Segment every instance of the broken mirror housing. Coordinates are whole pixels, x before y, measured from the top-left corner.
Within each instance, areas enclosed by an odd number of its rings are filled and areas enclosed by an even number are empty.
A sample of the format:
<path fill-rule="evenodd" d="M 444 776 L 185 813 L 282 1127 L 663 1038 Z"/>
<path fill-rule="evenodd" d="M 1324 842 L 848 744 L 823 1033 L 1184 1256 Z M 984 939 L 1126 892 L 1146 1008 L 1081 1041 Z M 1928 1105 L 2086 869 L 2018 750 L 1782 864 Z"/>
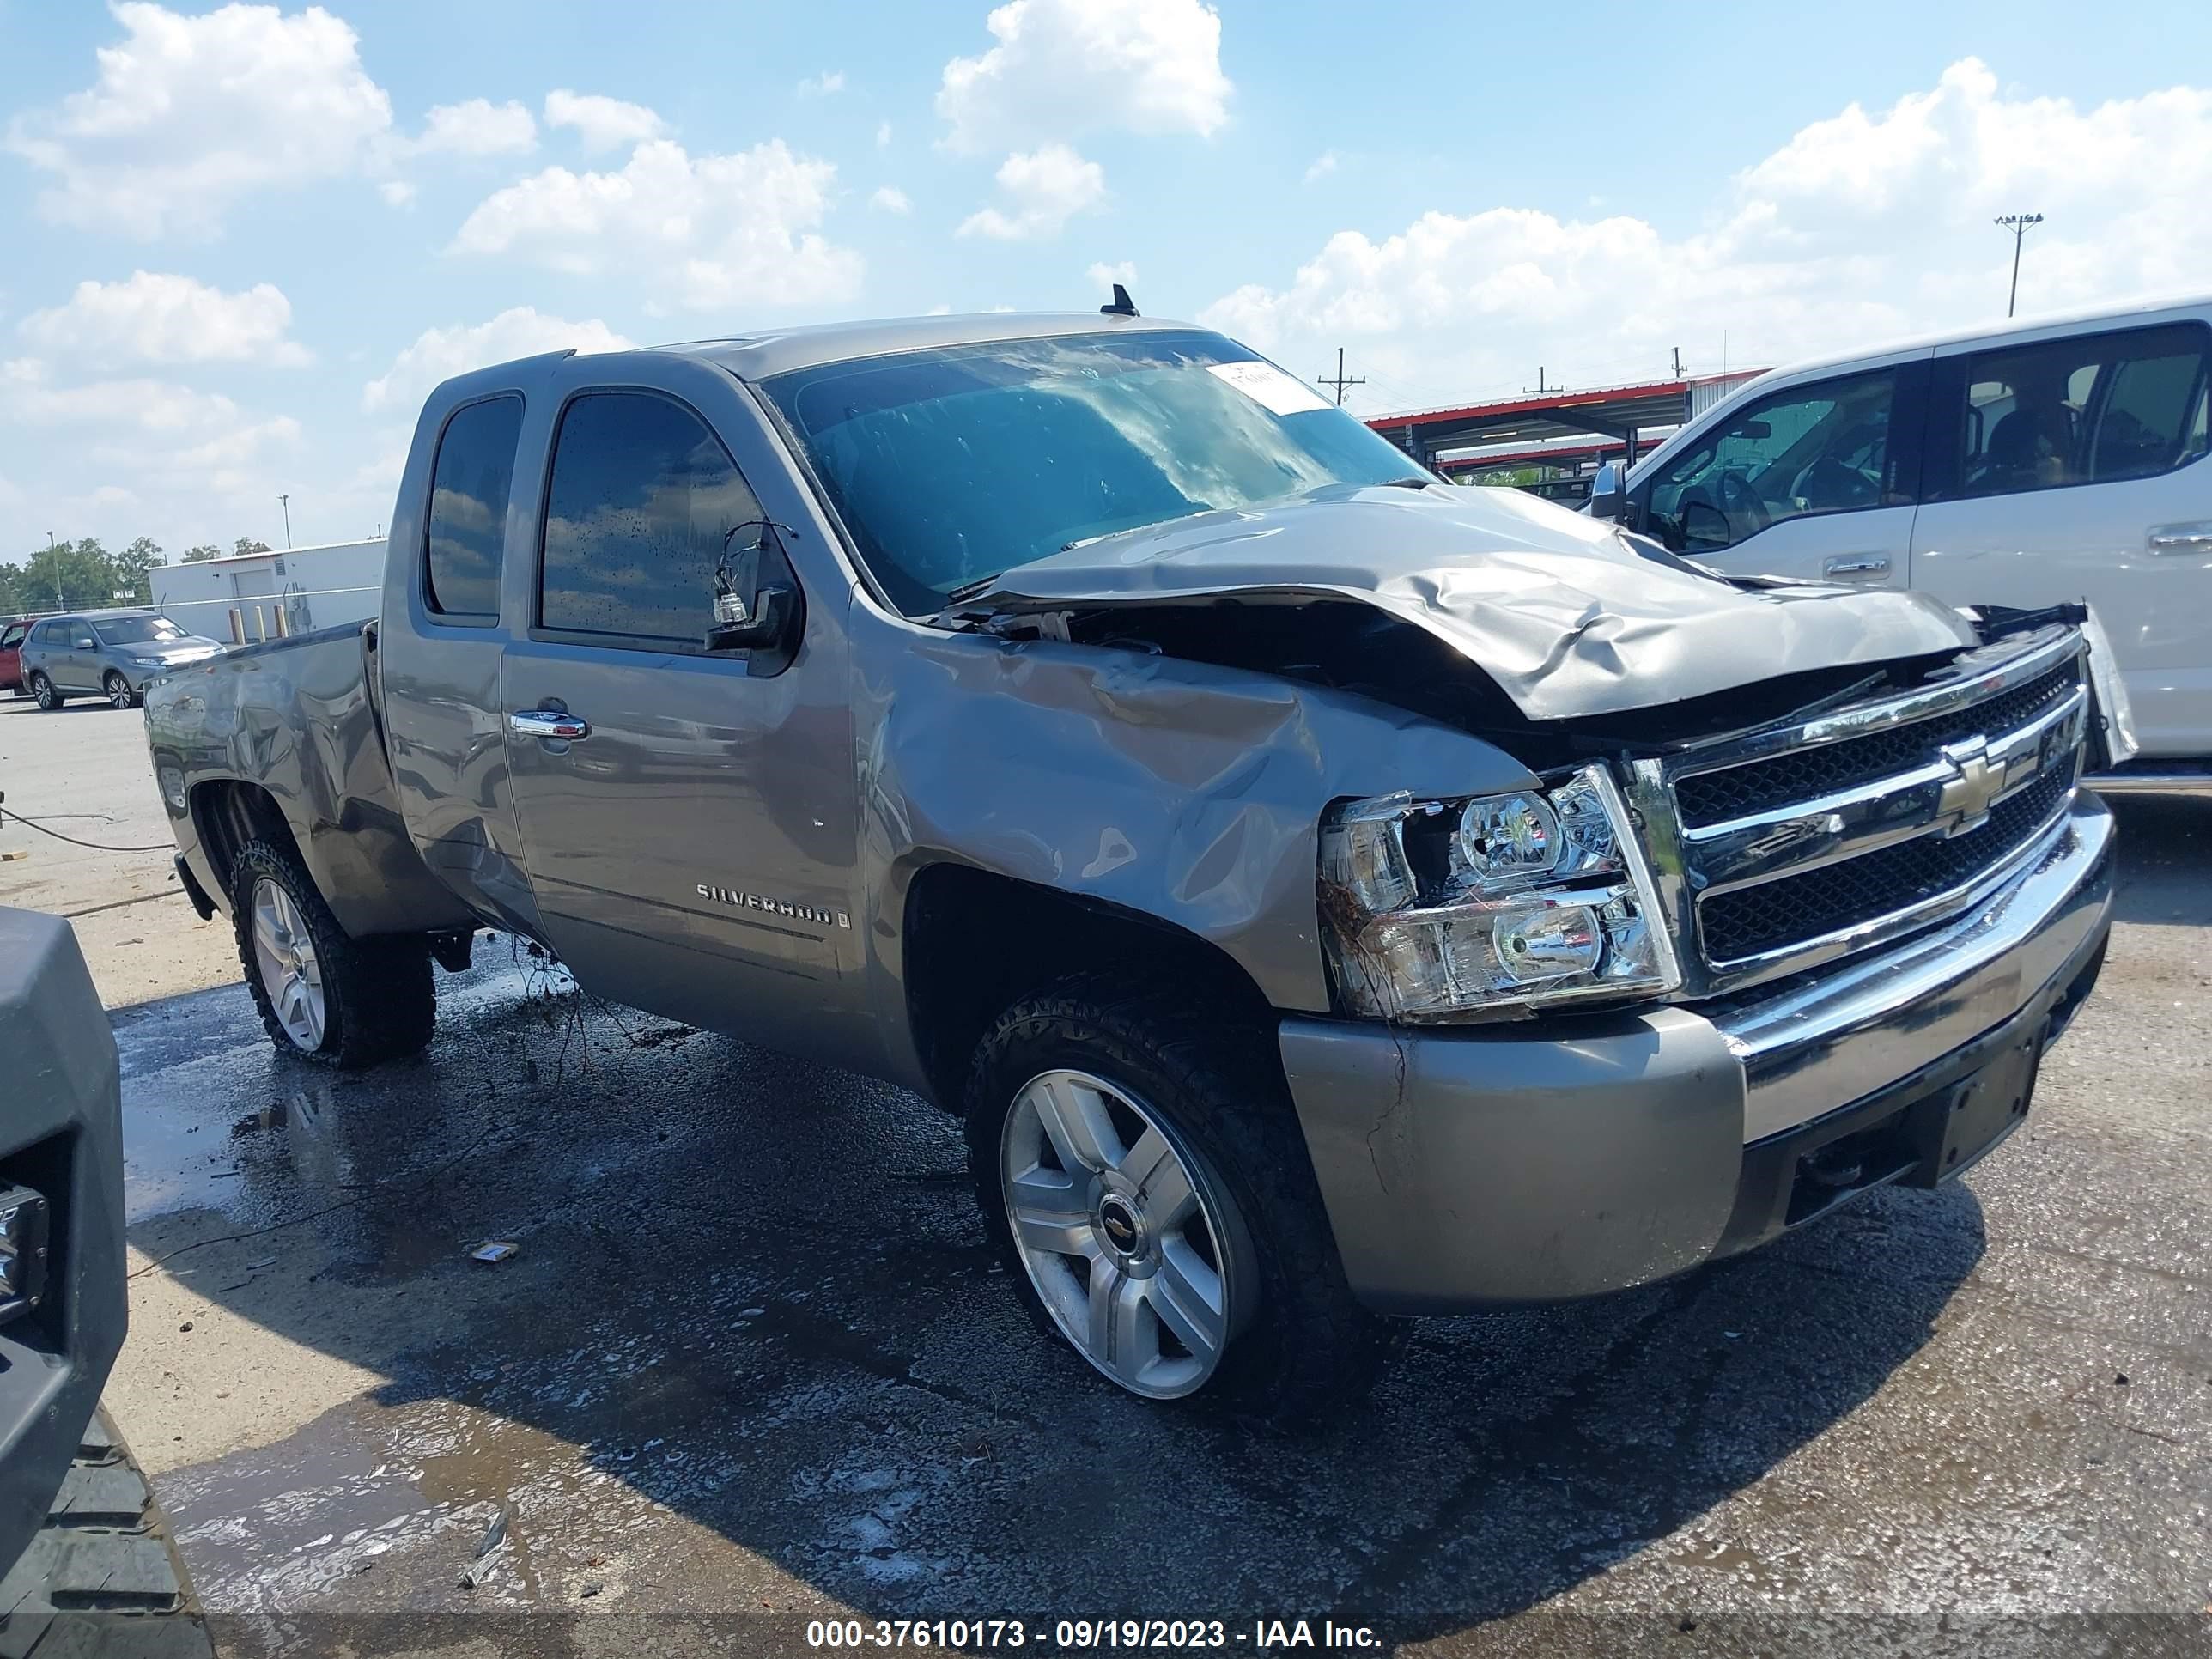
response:
<path fill-rule="evenodd" d="M 1476 798 L 1417 799 L 1405 793 L 1340 804 L 1322 823 L 1320 854 L 1325 940 L 1339 992 L 1352 1013 L 1405 1022 L 1465 1020 L 1526 1013 L 1564 1003 L 1662 994 L 1680 986 L 1680 966 L 1620 790 L 1604 768 L 1593 764 L 1540 788 Z"/>

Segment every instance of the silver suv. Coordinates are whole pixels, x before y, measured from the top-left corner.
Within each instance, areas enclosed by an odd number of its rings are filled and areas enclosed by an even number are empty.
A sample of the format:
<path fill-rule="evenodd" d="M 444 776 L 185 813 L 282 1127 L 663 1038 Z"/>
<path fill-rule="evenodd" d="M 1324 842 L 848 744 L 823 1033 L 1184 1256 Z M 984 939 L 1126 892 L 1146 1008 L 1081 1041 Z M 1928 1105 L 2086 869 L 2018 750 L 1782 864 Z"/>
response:
<path fill-rule="evenodd" d="M 134 706 L 149 681 L 172 669 L 220 653 L 224 648 L 219 641 L 190 634 L 166 617 L 143 608 L 85 611 L 48 617 L 35 623 L 21 645 L 21 680 L 42 709 L 58 709 L 73 695 L 98 694 L 118 709 Z"/>

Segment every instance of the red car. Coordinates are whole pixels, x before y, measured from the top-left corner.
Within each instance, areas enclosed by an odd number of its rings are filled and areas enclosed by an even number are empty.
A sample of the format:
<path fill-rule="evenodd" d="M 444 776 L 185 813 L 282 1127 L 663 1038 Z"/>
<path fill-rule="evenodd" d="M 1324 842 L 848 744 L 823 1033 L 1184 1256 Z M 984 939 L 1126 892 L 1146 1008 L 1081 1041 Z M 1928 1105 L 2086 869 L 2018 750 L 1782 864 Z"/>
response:
<path fill-rule="evenodd" d="M 0 623 L 0 689 L 18 696 L 24 695 L 20 663 L 20 647 L 30 625 L 29 620 Z"/>

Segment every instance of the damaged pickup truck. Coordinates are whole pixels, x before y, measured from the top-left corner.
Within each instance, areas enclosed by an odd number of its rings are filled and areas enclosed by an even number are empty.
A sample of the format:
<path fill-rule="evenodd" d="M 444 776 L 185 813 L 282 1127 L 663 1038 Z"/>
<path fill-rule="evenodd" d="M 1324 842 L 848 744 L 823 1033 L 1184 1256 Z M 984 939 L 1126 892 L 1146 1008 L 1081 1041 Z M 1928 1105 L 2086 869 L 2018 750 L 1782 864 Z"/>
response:
<path fill-rule="evenodd" d="M 189 892 L 234 918 L 245 979 L 279 1048 L 343 1066 L 412 1053 L 432 1039 L 434 963 L 459 968 L 479 926 L 534 939 L 605 997 L 906 1085 L 963 1116 L 981 1212 L 1034 1314 L 1122 1389 L 1294 1416 L 1362 1383 L 1385 1348 L 1376 1316 L 1586 1296 L 1669 1276 L 1767 1241 L 1875 1186 L 1953 1179 L 2021 1121 L 2042 1054 L 2094 984 L 2110 925 L 2113 824 L 2078 778 L 2126 741 L 2086 612 L 1966 616 L 1917 594 L 1730 580 L 1516 492 L 1449 488 L 1257 355 L 1214 333 L 1112 310 L 1102 316 L 914 319 L 509 363 L 447 381 L 423 410 L 394 511 L 380 622 L 232 652 L 154 684 L 146 718 Z"/>

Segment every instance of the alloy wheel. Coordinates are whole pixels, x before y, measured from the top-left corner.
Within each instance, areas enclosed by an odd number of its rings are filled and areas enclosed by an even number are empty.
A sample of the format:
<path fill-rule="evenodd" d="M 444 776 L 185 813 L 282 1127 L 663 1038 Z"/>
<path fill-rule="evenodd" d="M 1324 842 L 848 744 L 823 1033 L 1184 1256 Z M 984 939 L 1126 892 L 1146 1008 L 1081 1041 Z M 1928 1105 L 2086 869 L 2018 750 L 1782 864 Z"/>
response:
<path fill-rule="evenodd" d="M 1007 1218 L 1018 1255 L 1040 1297 L 1063 1334 L 1097 1369 L 1127 1389 L 1147 1398 L 1176 1398 L 1198 1390 L 1214 1373 L 1243 1311 L 1231 1263 L 1249 1253 L 1235 1246 L 1243 1224 L 1197 1159 L 1134 1093 L 1088 1073 L 1054 1070 L 1034 1078 L 1017 1092 L 1002 1134 L 1001 1182 Z"/>
<path fill-rule="evenodd" d="M 128 709 L 132 704 L 132 693 L 126 679 L 118 671 L 111 670 L 104 678 L 103 690 L 111 706 L 118 709 Z"/>
<path fill-rule="evenodd" d="M 290 894 L 278 883 L 264 878 L 257 882 L 253 891 L 252 931 L 256 959 L 264 989 L 287 1036 L 303 1052 L 313 1054 L 320 1048 L 326 1027 L 327 1011 L 319 963 L 305 921 Z"/>
<path fill-rule="evenodd" d="M 34 700 L 42 710 L 52 710 L 56 705 L 56 698 L 50 678 L 42 672 L 33 675 L 31 681 L 31 688 Z"/>

